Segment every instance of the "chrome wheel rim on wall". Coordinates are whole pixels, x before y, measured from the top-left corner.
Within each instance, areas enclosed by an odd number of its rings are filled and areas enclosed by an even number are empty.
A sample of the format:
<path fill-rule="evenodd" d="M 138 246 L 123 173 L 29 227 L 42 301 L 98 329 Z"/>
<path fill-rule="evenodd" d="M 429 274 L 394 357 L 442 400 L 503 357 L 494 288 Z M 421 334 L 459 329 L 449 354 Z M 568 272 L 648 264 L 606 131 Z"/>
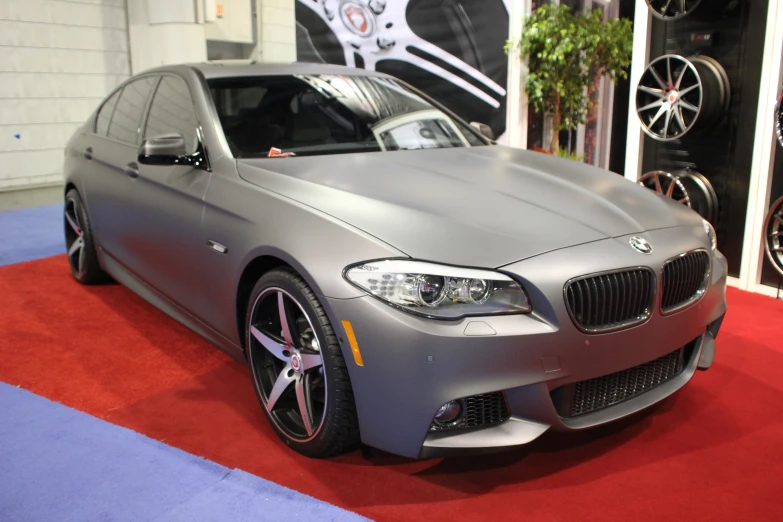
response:
<path fill-rule="evenodd" d="M 652 171 L 644 174 L 640 179 L 638 183 L 645 187 L 686 206 L 691 207 L 690 196 L 687 190 L 678 177 L 670 173 L 663 171 Z"/>
<path fill-rule="evenodd" d="M 275 424 L 285 435 L 298 442 L 307 442 L 319 434 L 324 422 L 326 409 L 327 387 L 320 342 L 311 321 L 298 301 L 282 288 L 271 287 L 264 290 L 257 298 L 252 308 L 249 329 L 251 357 L 256 384 L 259 388 L 263 404 Z"/>
<path fill-rule="evenodd" d="M 705 56 L 695 56 L 688 59 L 678 55 L 664 55 L 652 61 L 643 74 L 637 87 L 636 98 L 637 113 L 644 132 L 654 139 L 660 141 L 671 141 L 682 137 L 696 127 L 703 128 L 712 124 L 725 113 L 730 97 L 729 81 L 725 71 L 716 60 Z"/>
<path fill-rule="evenodd" d="M 783 93 L 782 91 L 775 106 L 775 120 L 776 134 L 780 145 L 783 146 Z"/>
<path fill-rule="evenodd" d="M 653 15 L 661 20 L 668 21 L 676 20 L 688 15 L 696 9 L 702 0 L 646 0 L 648 7 Z"/>
<path fill-rule="evenodd" d="M 690 207 L 702 216 L 702 217 L 716 227 L 719 215 L 719 207 L 717 195 L 712 184 L 702 173 L 692 170 L 684 170 L 673 173 L 685 188 L 690 198 Z"/>
<path fill-rule="evenodd" d="M 718 217 L 718 205 L 717 196 L 712 185 L 706 177 L 697 171 L 685 170 L 672 173 L 658 170 L 646 173 L 640 179 L 638 183 L 643 186 L 688 207 L 693 209 L 708 221 L 714 224 Z"/>
<path fill-rule="evenodd" d="M 765 235 L 765 249 L 769 260 L 780 274 L 783 278 L 783 196 L 772 205 L 769 213 L 766 218 L 764 227 Z"/>

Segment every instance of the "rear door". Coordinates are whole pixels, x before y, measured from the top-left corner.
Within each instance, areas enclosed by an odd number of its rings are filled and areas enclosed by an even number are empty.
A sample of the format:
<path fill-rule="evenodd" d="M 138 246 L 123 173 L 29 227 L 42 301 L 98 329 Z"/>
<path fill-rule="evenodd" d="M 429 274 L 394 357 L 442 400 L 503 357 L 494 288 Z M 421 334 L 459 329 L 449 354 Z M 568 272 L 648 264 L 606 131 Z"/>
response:
<path fill-rule="evenodd" d="M 154 74 L 132 80 L 110 97 L 100 110 L 96 119 L 95 130 L 84 153 L 90 166 L 90 180 L 86 187 L 91 226 L 99 246 L 124 265 L 132 268 L 135 264 L 130 210 L 132 182 L 138 174 L 136 161 L 140 139 L 142 119 L 153 88 L 158 77 Z"/>

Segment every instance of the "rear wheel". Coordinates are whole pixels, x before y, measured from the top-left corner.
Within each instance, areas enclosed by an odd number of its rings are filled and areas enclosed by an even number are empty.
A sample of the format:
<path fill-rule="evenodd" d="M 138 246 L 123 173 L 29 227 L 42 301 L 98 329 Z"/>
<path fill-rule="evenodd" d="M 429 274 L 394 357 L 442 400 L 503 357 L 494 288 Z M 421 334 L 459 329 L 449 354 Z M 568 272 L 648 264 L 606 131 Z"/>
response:
<path fill-rule="evenodd" d="M 251 293 L 246 316 L 246 347 L 249 364 L 257 395 L 266 414 L 277 434 L 285 443 L 300 453 L 312 457 L 329 457 L 351 450 L 359 444 L 359 433 L 352 388 L 340 346 L 327 316 L 314 293 L 300 276 L 288 269 L 275 269 L 262 276 Z"/>
<path fill-rule="evenodd" d="M 108 277 L 102 270 L 98 262 L 90 223 L 87 213 L 80 196 L 76 189 L 72 189 L 66 194 L 64 212 L 64 229 L 68 260 L 74 278 L 81 283 L 87 285 L 95 284 L 107 281 Z"/>

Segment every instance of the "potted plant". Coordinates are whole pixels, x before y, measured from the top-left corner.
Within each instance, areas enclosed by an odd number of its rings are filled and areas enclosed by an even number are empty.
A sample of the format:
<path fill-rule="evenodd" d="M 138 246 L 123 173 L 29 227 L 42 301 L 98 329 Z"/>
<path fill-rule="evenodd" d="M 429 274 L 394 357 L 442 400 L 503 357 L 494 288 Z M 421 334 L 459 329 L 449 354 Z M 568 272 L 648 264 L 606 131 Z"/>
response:
<path fill-rule="evenodd" d="M 517 52 L 527 61 L 529 71 L 525 89 L 529 101 L 538 113 L 552 115 L 553 133 L 549 151 L 554 154 L 560 153 L 559 130 L 575 130 L 578 124 L 583 123 L 590 99 L 588 89 L 599 75 L 608 75 L 612 81 L 628 77 L 627 69 L 631 62 L 633 39 L 632 23 L 625 19 L 604 21 L 601 9 L 586 10 L 576 13 L 566 5 L 545 4 L 525 18 L 521 38 L 506 41 L 506 53 Z"/>

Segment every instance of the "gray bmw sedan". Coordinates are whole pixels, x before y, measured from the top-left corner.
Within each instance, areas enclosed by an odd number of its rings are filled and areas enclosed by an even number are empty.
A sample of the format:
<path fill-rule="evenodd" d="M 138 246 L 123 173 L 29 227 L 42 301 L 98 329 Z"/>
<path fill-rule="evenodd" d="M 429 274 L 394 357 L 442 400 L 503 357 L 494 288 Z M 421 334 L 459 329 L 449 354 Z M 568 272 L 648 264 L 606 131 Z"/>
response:
<path fill-rule="evenodd" d="M 549 430 L 580 430 L 628 416 L 671 395 L 713 362 L 716 337 L 725 311 L 726 259 L 716 248 L 715 231 L 697 213 L 615 174 L 580 163 L 493 144 L 486 126 L 468 124 L 422 93 L 389 76 L 363 70 L 311 64 L 269 65 L 207 63 L 158 68 L 134 76 L 112 92 L 68 142 L 65 161 L 65 235 L 70 266 L 77 281 L 89 285 L 113 278 L 248 365 L 262 409 L 279 437 L 296 451 L 315 458 L 336 455 L 363 444 L 412 458 L 517 446 L 531 441 Z"/>

